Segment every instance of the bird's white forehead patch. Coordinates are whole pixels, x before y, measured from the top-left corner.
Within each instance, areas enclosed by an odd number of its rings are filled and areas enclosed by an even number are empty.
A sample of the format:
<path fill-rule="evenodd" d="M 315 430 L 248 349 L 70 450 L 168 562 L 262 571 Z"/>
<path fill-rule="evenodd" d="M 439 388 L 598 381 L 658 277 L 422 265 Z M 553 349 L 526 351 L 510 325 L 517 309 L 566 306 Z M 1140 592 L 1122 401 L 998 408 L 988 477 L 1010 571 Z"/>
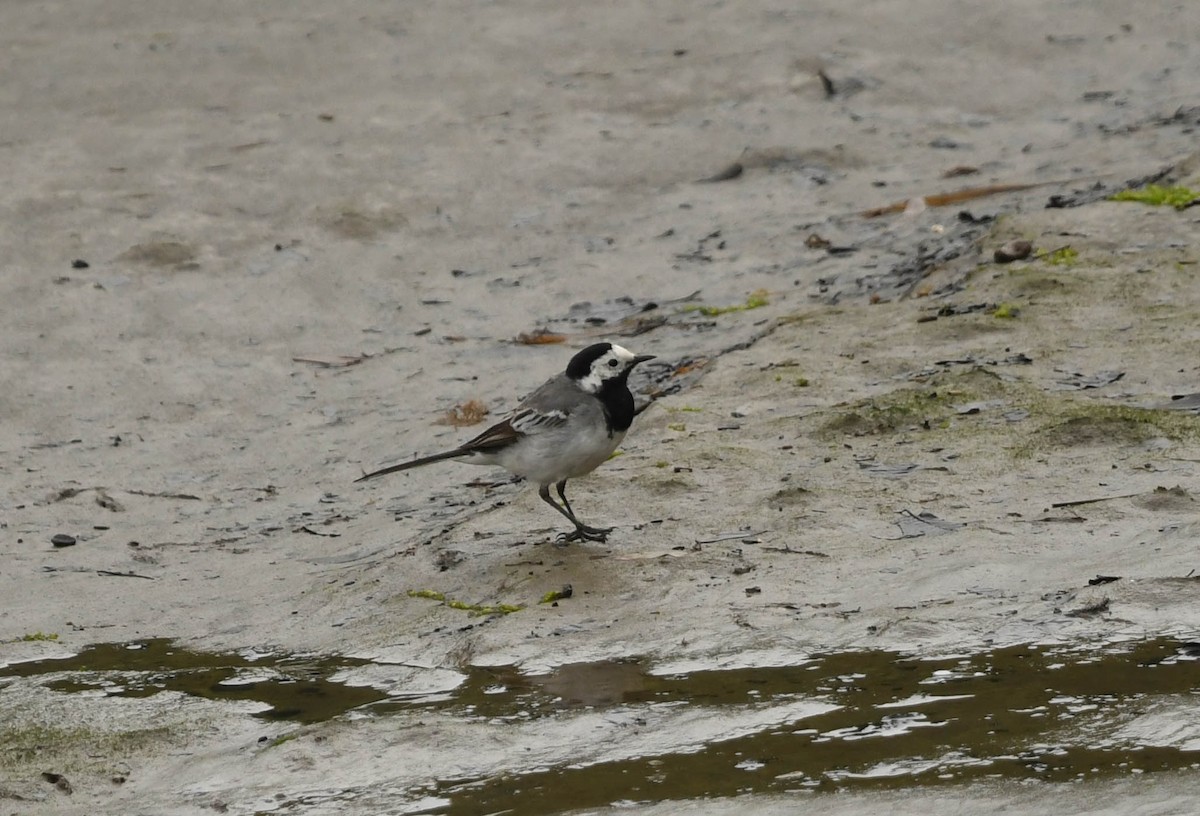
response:
<path fill-rule="evenodd" d="M 621 362 L 630 362 L 636 357 L 633 353 L 621 346 L 612 343 L 609 353 L 608 354 L 616 356 Z"/>
<path fill-rule="evenodd" d="M 624 373 L 637 356 L 620 345 L 612 344 L 609 350 L 592 362 L 589 373 L 578 381 L 578 387 L 589 393 L 597 393 L 606 381 Z"/>

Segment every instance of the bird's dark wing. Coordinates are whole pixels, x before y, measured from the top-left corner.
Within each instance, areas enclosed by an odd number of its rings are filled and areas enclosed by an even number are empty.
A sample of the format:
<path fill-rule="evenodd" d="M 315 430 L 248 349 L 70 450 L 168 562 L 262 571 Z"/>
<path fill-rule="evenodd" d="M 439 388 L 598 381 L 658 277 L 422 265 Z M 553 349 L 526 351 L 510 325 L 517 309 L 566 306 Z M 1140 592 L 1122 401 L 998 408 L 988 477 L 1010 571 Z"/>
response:
<path fill-rule="evenodd" d="M 531 435 L 564 425 L 568 419 L 568 414 L 560 410 L 541 411 L 530 408 L 523 408 L 518 410 L 504 420 L 490 427 L 479 435 L 460 446 L 459 450 L 465 452 L 494 453 L 518 441 L 523 437 Z"/>
<path fill-rule="evenodd" d="M 511 425 L 511 418 L 507 418 L 493 425 L 474 438 L 462 444 L 458 450 L 466 452 L 472 452 L 489 453 L 498 451 L 514 443 L 520 438 L 520 433 Z"/>
<path fill-rule="evenodd" d="M 540 410 L 532 408 L 525 408 L 518 411 L 508 418 L 508 423 L 518 433 L 524 435 L 532 435 L 565 425 L 569 419 L 569 412 L 562 409 Z"/>

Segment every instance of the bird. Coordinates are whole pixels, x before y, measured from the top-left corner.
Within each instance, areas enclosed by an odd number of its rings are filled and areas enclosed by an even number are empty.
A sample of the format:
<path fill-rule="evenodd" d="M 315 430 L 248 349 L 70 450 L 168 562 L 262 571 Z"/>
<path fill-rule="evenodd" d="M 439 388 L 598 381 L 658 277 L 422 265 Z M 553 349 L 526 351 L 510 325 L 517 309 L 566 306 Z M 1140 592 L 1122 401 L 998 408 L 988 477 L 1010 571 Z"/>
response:
<path fill-rule="evenodd" d="M 506 418 L 455 448 L 372 471 L 355 480 L 359 482 L 445 460 L 457 460 L 476 465 L 499 465 L 515 475 L 539 484 L 539 497 L 571 522 L 575 530 L 558 534 L 559 542 L 582 541 L 605 542 L 614 528 L 590 527 L 576 516 L 566 495 L 567 480 L 588 474 L 608 459 L 627 434 L 637 411 L 626 380 L 638 364 L 654 359 L 654 355 L 637 355 L 622 346 L 602 341 L 584 348 L 573 356 L 562 373 L 555 375 L 527 396 Z M 550 485 L 555 485 L 561 506 L 550 495 Z"/>

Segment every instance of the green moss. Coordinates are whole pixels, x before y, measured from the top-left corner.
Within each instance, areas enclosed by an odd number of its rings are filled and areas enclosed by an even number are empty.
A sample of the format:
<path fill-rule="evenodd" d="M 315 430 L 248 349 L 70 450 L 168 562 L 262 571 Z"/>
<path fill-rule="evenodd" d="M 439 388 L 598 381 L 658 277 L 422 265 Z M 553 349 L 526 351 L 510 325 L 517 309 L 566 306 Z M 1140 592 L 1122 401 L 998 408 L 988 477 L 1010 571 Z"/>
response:
<path fill-rule="evenodd" d="M 1089 445 L 1110 444 L 1136 444 L 1155 436 L 1155 429 L 1152 424 L 1126 417 L 1100 417 L 1080 416 L 1048 424 L 1042 428 L 1040 443 L 1047 448 L 1066 448 Z"/>
<path fill-rule="evenodd" d="M 1022 440 L 1009 448 L 1014 458 L 1025 458 L 1050 452 L 1090 446 L 1134 446 L 1156 437 L 1165 437 L 1175 441 L 1195 443 L 1200 440 L 1200 421 L 1186 413 L 1068 399 L 1054 401 L 1046 397 L 1032 400 L 1029 406 L 1036 424 L 1029 426 Z"/>
<path fill-rule="evenodd" d="M 667 461 L 663 460 L 659 460 L 653 465 L 657 468 L 666 468 L 671 464 Z"/>
<path fill-rule="evenodd" d="M 682 423 L 674 423 L 667 426 L 669 430 L 678 432 L 682 432 L 686 431 L 686 425 Z"/>
<path fill-rule="evenodd" d="M 769 304 L 769 293 L 765 290 L 761 289 L 752 292 L 744 303 L 721 307 L 695 304 L 689 304 L 682 307 L 684 313 L 697 312 L 705 316 L 717 316 L 728 313 L 739 312 L 760 308 Z"/>
<path fill-rule="evenodd" d="M 760 308 L 769 304 L 769 293 L 765 290 L 761 289 L 751 293 L 745 304 L 746 309 Z"/>
<path fill-rule="evenodd" d="M 522 610 L 524 605 L 502 604 L 493 605 L 475 604 L 471 604 L 461 601 L 451 600 L 445 604 L 451 608 L 470 612 L 473 616 L 494 615 L 505 615 Z"/>
<path fill-rule="evenodd" d="M 940 421 L 951 412 L 944 392 L 936 388 L 923 390 L 901 389 L 874 399 L 864 400 L 850 406 L 850 410 L 828 421 L 821 430 L 825 437 L 845 435 L 860 436 L 886 434 Z"/>
<path fill-rule="evenodd" d="M 815 497 L 813 493 L 805 488 L 796 486 L 782 489 L 773 494 L 768 501 L 768 506 L 774 509 L 809 503 L 813 501 Z"/>
<path fill-rule="evenodd" d="M 1045 391 L 1021 377 L 1013 368 L 1005 370 L 1005 379 L 986 367 L 935 373 L 920 387 L 905 387 L 804 418 L 804 430 L 816 438 L 837 444 L 848 442 L 846 436 L 883 438 L 866 443 L 873 447 L 912 442 L 914 433 L 922 435 L 921 446 L 978 451 L 1003 451 L 1018 459 L 1081 448 L 1135 449 L 1142 443 L 1159 436 L 1190 445 L 1200 443 L 1200 419 L 1188 413 L 1118 405 L 1071 391 Z M 797 417 L 782 418 L 780 429 L 796 433 Z M 964 413 L 962 407 L 974 403 L 991 404 L 979 413 Z"/>
<path fill-rule="evenodd" d="M 848 412 L 842 413 L 825 423 L 820 430 L 820 435 L 826 438 L 845 435 L 862 436 L 891 433 L 918 423 L 920 415 L 912 407 L 905 405 L 881 405 L 869 403 L 861 403 Z"/>
<path fill-rule="evenodd" d="M 61 729 L 35 725 L 23 727 L 8 727 L 0 728 L 0 743 L 5 747 L 0 752 L 0 767 L 7 768 L 19 767 L 37 760 L 42 757 L 60 755 L 65 752 L 62 746 L 77 746 L 90 742 L 92 735 L 83 729 Z"/>
<path fill-rule="evenodd" d="M 50 761 L 56 772 L 68 774 L 81 771 L 92 764 L 91 758 L 101 757 L 104 763 L 129 756 L 143 749 L 150 743 L 169 741 L 173 738 L 168 728 L 164 727 L 113 733 L 84 728 L 59 728 L 42 725 L 27 724 L 0 727 L 0 768 L 15 769 L 31 766 L 44 766 Z"/>
<path fill-rule="evenodd" d="M 998 305 L 992 313 L 992 316 L 999 319 L 1012 319 L 1018 316 L 1020 309 L 1014 304 L 1005 302 Z"/>
<path fill-rule="evenodd" d="M 1141 188 L 1126 190 L 1116 193 L 1109 198 L 1113 201 L 1142 203 L 1153 206 L 1170 206 L 1181 210 L 1200 198 L 1200 193 L 1183 186 L 1163 187 L 1159 185 L 1152 184 Z"/>
<path fill-rule="evenodd" d="M 44 633 L 39 631 L 32 633 L 27 633 L 20 638 L 21 641 L 31 642 L 40 641 L 59 641 L 59 633 Z"/>
<path fill-rule="evenodd" d="M 1005 277 L 1013 286 L 1008 296 L 1024 295 L 1029 296 L 1037 296 L 1050 294 L 1059 295 L 1068 295 L 1091 284 L 1079 273 L 1071 274 L 1061 269 L 1051 273 L 1041 264 L 1021 265 L 1014 264 L 1006 268 Z"/>
<path fill-rule="evenodd" d="M 525 608 L 521 605 L 501 604 L 494 605 L 472 604 L 461 601 L 447 599 L 444 593 L 432 590 L 408 590 L 407 596 L 417 598 L 423 598 L 442 602 L 447 607 L 472 613 L 474 615 L 484 615 L 507 614 L 518 611 Z"/>
<path fill-rule="evenodd" d="M 1078 251 L 1070 246 L 1065 246 L 1040 255 L 1037 257 L 1050 265 L 1059 266 L 1072 266 L 1078 263 Z"/>
<path fill-rule="evenodd" d="M 836 439 L 844 435 L 861 436 L 883 435 L 909 430 L 927 431 L 949 427 L 957 412 L 956 406 L 966 403 L 997 399 L 1013 400 L 1017 385 L 1001 380 L 993 371 L 978 367 L 966 370 L 945 372 L 934 375 L 926 386 L 919 388 L 902 388 L 874 398 L 859 401 L 843 408 L 838 414 L 817 429 L 817 435 L 825 439 Z M 978 432 L 973 423 L 969 427 L 970 433 Z"/>
<path fill-rule="evenodd" d="M 793 385 L 797 387 L 808 387 L 810 383 L 806 377 L 796 377 L 793 381 Z"/>
<path fill-rule="evenodd" d="M 539 604 L 547 604 L 556 602 L 565 598 L 569 598 L 572 594 L 569 587 L 563 590 L 552 590 L 545 593 L 539 601 Z"/>
<path fill-rule="evenodd" d="M 1081 445 L 1122 444 L 1138 444 L 1156 436 L 1162 436 L 1179 441 L 1200 439 L 1200 423 L 1192 416 L 1177 412 L 1099 403 L 1086 403 L 1067 406 L 1059 416 L 1046 423 L 1036 434 L 1040 446 L 1046 448 L 1060 448 Z"/>

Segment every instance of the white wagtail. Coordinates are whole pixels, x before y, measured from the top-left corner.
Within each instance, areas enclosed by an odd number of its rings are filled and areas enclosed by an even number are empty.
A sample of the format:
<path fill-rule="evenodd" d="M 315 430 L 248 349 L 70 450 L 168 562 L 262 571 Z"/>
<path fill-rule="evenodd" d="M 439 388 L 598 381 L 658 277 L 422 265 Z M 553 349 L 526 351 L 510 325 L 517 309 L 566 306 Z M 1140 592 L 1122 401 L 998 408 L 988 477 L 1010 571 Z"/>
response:
<path fill-rule="evenodd" d="M 507 418 L 454 449 L 383 468 L 360 477 L 357 482 L 443 460 L 456 459 L 475 465 L 496 465 L 539 484 L 539 496 L 575 525 L 575 532 L 559 534 L 559 541 L 589 540 L 603 542 L 612 529 L 587 526 L 576 517 L 565 494 L 566 480 L 587 474 L 607 460 L 625 436 L 635 415 L 634 400 L 626 382 L 633 367 L 654 357 L 650 355 L 636 355 L 621 346 L 605 342 L 592 345 L 573 355 L 564 372 L 551 378 L 530 395 Z M 554 483 L 563 505 L 554 502 L 548 488 Z"/>

